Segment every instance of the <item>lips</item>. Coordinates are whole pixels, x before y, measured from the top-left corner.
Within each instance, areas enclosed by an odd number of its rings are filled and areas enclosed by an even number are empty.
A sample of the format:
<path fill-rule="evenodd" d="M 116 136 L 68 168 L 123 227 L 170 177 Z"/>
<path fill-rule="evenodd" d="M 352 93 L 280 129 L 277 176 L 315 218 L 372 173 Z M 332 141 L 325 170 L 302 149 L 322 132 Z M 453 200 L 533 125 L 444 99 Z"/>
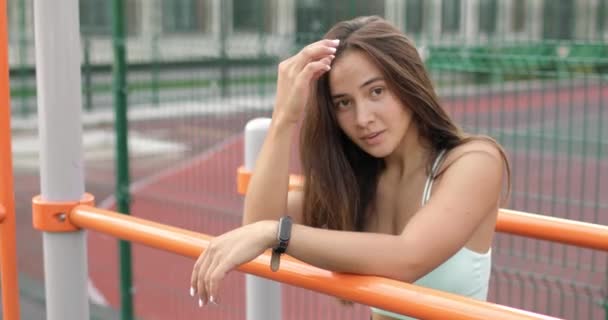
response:
<path fill-rule="evenodd" d="M 363 137 L 364 140 L 371 139 L 372 139 L 379 135 L 382 132 L 374 132 L 376 133 L 372 133 Z"/>
<path fill-rule="evenodd" d="M 366 135 L 360 138 L 368 144 L 371 145 L 377 144 L 381 141 L 381 137 L 384 132 L 384 130 L 380 131 L 377 131 Z"/>

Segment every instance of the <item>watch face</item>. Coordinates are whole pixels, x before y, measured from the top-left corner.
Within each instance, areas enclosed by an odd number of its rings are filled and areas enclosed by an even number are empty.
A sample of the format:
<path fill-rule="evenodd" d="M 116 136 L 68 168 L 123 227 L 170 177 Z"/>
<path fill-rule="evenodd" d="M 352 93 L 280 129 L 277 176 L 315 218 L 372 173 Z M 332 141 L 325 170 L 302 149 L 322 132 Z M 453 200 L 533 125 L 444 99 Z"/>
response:
<path fill-rule="evenodd" d="M 289 240 L 290 236 L 290 228 L 286 227 L 281 227 L 279 231 L 279 240 L 284 241 L 285 241 Z"/>
<path fill-rule="evenodd" d="M 292 226 L 291 220 L 289 217 L 286 217 L 282 218 L 279 224 L 278 239 L 281 241 L 287 241 L 290 239 L 291 229 L 291 224 Z"/>

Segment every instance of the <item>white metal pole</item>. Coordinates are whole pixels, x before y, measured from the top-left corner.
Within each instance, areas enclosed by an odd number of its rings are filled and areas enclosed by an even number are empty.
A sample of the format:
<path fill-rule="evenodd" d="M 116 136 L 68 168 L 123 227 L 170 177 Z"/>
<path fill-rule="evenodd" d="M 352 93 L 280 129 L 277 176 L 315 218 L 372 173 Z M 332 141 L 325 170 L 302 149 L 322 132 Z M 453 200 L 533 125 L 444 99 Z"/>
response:
<path fill-rule="evenodd" d="M 44 201 L 76 201 L 82 198 L 84 191 L 81 109 L 81 82 L 80 67 L 81 53 L 79 31 L 78 0 L 66 0 L 60 1 L 34 0 L 36 71 L 40 152 L 40 176 L 41 196 Z M 87 291 L 87 277 L 86 240 L 84 231 L 73 232 L 43 233 L 46 310 L 48 320 L 78 320 L 89 319 L 89 309 Z"/>
<path fill-rule="evenodd" d="M 247 313 L 246 320 L 280 320 L 282 307 L 281 296 L 281 288 L 280 283 L 258 277 L 251 275 L 246 275 L 246 309 Z M 244 154 L 245 158 L 245 168 L 249 171 L 254 171 L 255 162 L 260 152 L 263 143 L 270 126 L 271 118 L 256 118 L 248 122 L 245 128 L 245 150 Z"/>

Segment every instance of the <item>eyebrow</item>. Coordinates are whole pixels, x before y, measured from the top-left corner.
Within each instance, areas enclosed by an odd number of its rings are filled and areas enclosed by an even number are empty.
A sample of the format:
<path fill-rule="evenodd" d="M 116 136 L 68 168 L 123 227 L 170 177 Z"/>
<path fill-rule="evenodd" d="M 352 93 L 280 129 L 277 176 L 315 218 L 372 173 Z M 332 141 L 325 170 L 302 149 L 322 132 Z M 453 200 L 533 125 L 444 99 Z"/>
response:
<path fill-rule="evenodd" d="M 372 78 L 368 80 L 367 80 L 360 85 L 359 88 L 362 88 L 368 85 L 377 81 L 381 81 L 385 79 L 384 78 L 380 76 Z M 332 95 L 331 100 L 342 97 L 346 95 L 347 94 L 335 94 L 337 95 Z"/>

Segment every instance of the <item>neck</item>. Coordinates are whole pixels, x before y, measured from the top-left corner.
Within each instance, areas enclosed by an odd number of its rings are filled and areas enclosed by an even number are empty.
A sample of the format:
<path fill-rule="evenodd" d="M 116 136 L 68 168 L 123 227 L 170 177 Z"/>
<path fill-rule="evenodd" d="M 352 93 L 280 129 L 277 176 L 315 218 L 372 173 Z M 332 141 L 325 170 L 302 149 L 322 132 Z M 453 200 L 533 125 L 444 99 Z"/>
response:
<path fill-rule="evenodd" d="M 384 158 L 385 166 L 385 171 L 396 174 L 400 177 L 409 176 L 420 169 L 424 170 L 431 160 L 430 157 L 432 150 L 427 142 L 418 134 L 418 130 L 415 125 L 411 125 L 398 146 L 390 155 Z"/>

